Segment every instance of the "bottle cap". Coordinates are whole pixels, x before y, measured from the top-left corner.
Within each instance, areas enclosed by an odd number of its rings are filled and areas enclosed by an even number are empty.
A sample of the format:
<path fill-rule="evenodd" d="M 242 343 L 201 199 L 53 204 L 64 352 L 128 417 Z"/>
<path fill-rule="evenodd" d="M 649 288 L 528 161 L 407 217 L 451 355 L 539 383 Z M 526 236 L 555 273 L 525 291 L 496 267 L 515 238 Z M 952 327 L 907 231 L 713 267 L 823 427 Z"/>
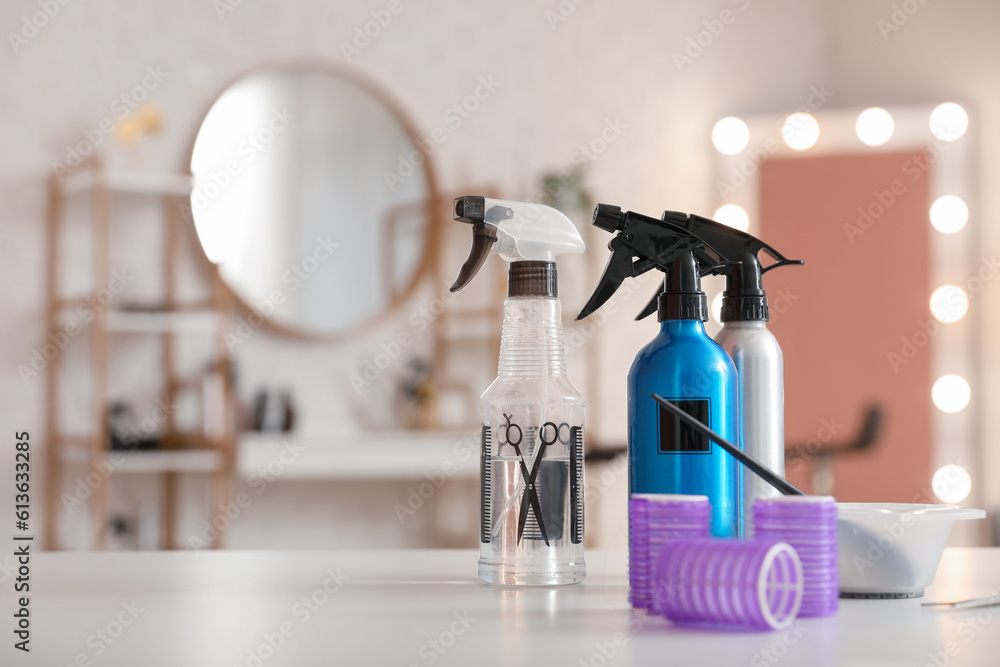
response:
<path fill-rule="evenodd" d="M 539 297 L 558 297 L 558 292 L 556 263 L 544 261 L 516 261 L 509 264 L 508 275 L 508 297 L 534 296 Z"/>

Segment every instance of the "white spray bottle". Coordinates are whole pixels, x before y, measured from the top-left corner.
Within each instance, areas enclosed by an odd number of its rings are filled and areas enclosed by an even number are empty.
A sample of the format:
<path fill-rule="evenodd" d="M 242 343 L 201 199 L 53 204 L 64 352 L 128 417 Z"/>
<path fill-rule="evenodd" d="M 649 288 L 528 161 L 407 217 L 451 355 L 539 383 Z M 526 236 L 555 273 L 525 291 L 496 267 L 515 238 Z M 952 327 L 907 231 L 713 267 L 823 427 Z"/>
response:
<path fill-rule="evenodd" d="M 584 399 L 567 378 L 560 303 L 557 297 L 556 255 L 583 253 L 585 245 L 574 224 L 556 209 L 536 204 L 467 196 L 455 199 L 454 219 L 473 225 L 474 241 L 470 255 L 451 290 L 458 291 L 470 282 L 491 252 L 510 263 L 498 376 L 481 397 L 481 505 L 479 578 L 487 583 L 501 585 L 545 585 L 578 583 L 585 578 L 583 497 L 584 487 L 583 435 Z"/>

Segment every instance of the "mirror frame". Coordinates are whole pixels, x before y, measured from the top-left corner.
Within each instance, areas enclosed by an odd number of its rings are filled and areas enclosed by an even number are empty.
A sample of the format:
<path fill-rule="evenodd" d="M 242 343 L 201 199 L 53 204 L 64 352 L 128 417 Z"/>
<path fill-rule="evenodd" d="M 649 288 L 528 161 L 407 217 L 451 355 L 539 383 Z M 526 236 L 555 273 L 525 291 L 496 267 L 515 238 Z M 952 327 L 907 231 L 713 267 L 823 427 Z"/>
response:
<path fill-rule="evenodd" d="M 950 284 L 965 286 L 972 275 L 968 267 L 982 265 L 976 242 L 979 227 L 985 217 L 978 209 L 979 175 L 974 159 L 979 140 L 979 119 L 963 100 L 951 100 L 962 102 L 971 119 L 964 135 L 950 141 L 934 137 L 928 121 L 937 104 L 881 105 L 894 116 L 894 132 L 888 141 L 878 146 L 864 145 L 856 135 L 855 124 L 858 115 L 868 107 L 811 108 L 804 106 L 787 112 L 741 116 L 751 132 L 748 147 L 735 156 L 723 156 L 713 149 L 714 166 L 712 170 L 713 204 L 737 204 L 747 210 L 751 221 L 749 233 L 759 234 L 759 164 L 771 157 L 803 157 L 907 151 L 922 151 L 934 156 L 933 168 L 923 171 L 929 178 L 930 201 L 947 194 L 959 195 L 971 206 L 965 234 L 943 234 L 932 229 L 927 220 L 931 258 L 927 319 L 934 319 L 928 304 L 935 287 Z M 968 313 L 962 321 L 942 324 L 930 343 L 932 384 L 926 388 L 931 420 L 931 474 L 945 463 L 958 463 L 971 470 L 982 468 L 981 480 L 996 472 L 984 466 L 982 455 L 985 441 L 981 435 L 985 386 L 975 357 L 976 339 L 983 340 L 982 301 L 970 297 Z M 968 407 L 956 413 L 944 413 L 929 401 L 934 380 L 947 373 L 959 373 L 969 382 L 973 395 Z M 786 116 L 799 110 L 812 114 L 822 128 L 817 144 L 804 151 L 795 151 L 783 143 L 780 128 Z M 974 481 L 972 491 L 960 504 L 974 506 L 984 502 L 983 484 Z M 739 173 L 746 181 L 732 192 L 723 189 Z M 967 529 L 955 528 L 954 534 L 972 534 L 976 529 L 970 525 Z M 926 479 L 926 488 L 931 488 L 932 479 Z"/>
<path fill-rule="evenodd" d="M 267 327 L 273 332 L 301 341 L 314 342 L 341 342 L 360 335 L 377 327 L 393 316 L 412 295 L 425 278 L 437 275 L 439 265 L 442 224 L 439 215 L 441 208 L 441 196 L 431 156 L 424 148 L 426 142 L 400 102 L 383 86 L 372 77 L 361 70 L 335 61 L 318 58 L 276 59 L 253 67 L 228 80 L 203 108 L 189 141 L 182 173 L 191 175 L 191 163 L 198 134 L 212 108 L 224 93 L 238 82 L 261 73 L 308 71 L 326 73 L 356 87 L 382 104 L 402 128 L 422 157 L 421 165 L 427 186 L 425 209 L 427 220 L 426 244 L 416 270 L 409 282 L 381 312 L 343 330 L 332 333 L 316 332 L 277 321 L 254 308 L 223 279 L 218 265 L 209 260 L 198 238 L 198 249 L 213 274 L 213 278 L 246 314 L 258 312 L 263 320 L 262 328 Z M 185 217 L 193 223 L 194 219 L 189 195 L 185 202 L 187 209 Z"/>

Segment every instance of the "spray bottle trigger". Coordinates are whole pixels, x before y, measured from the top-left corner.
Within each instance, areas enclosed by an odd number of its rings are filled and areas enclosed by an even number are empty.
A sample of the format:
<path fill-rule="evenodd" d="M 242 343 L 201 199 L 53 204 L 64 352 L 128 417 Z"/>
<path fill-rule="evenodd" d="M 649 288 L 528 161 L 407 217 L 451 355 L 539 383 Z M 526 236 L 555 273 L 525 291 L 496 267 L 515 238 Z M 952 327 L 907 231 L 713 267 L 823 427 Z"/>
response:
<path fill-rule="evenodd" d="M 607 245 L 611 251 L 607 265 L 598 284 L 590 298 L 576 318 L 576 320 L 581 320 L 597 310 L 609 300 L 621 285 L 626 277 L 635 277 L 636 274 L 631 251 L 623 245 L 620 235 L 615 235 Z"/>
<path fill-rule="evenodd" d="M 651 299 L 642 310 L 635 318 L 636 321 L 642 320 L 657 311 L 659 297 L 663 292 L 663 288 L 661 284 Z"/>
<path fill-rule="evenodd" d="M 473 222 L 473 244 L 468 257 L 461 269 L 459 275 L 454 283 L 450 288 L 450 292 L 456 292 L 464 288 L 476 275 L 486 260 L 493 245 L 498 239 L 495 227 L 483 222 Z"/>

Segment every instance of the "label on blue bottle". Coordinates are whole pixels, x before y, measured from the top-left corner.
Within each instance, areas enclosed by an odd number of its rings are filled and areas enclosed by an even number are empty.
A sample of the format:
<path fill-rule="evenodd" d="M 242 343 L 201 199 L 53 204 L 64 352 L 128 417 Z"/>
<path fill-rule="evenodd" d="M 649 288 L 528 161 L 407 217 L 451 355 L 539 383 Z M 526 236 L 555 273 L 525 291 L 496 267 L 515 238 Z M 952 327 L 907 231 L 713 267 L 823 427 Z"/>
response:
<path fill-rule="evenodd" d="M 678 420 L 671 411 L 657 403 L 658 411 L 658 454 L 669 454 L 682 453 L 691 454 L 711 452 L 711 444 L 709 439 Z M 679 399 L 669 398 L 670 402 L 676 405 L 702 423 L 710 427 L 711 398 L 689 398 Z"/>

